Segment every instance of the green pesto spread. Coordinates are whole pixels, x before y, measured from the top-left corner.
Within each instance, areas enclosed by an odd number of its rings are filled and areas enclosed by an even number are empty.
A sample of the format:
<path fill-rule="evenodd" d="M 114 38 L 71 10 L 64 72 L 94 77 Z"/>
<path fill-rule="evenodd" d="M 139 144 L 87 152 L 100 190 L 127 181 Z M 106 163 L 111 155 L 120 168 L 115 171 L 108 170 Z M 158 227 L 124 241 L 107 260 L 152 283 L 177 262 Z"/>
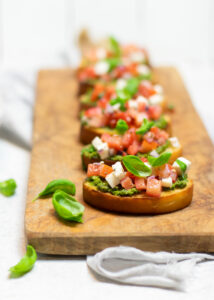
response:
<path fill-rule="evenodd" d="M 163 190 L 168 190 L 181 189 L 185 188 L 188 182 L 188 180 L 187 175 L 182 175 L 184 176 L 179 176 L 176 181 L 177 182 L 173 183 L 172 187 L 168 188 L 164 187 Z"/>
<path fill-rule="evenodd" d="M 121 184 L 113 188 L 110 187 L 106 180 L 98 176 L 92 176 L 90 177 L 89 177 L 85 180 L 88 182 L 92 185 L 96 187 L 99 191 L 106 193 L 110 193 L 117 196 L 131 196 L 135 194 L 138 194 L 139 192 L 136 188 L 132 188 L 127 190 L 122 188 Z"/>

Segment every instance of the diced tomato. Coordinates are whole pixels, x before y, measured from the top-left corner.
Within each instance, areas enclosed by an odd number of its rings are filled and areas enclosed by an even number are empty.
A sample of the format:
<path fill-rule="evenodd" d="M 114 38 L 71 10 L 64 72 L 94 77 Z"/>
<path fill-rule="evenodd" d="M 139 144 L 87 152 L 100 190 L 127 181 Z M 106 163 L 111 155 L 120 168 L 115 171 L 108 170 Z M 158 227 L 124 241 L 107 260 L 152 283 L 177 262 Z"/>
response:
<path fill-rule="evenodd" d="M 96 78 L 96 75 L 93 68 L 92 67 L 88 67 L 86 68 L 85 68 L 81 70 L 79 70 L 78 75 L 77 74 L 79 80 L 82 81 L 86 81 L 84 80 Z"/>
<path fill-rule="evenodd" d="M 99 174 L 100 176 L 105 178 L 107 175 L 113 172 L 113 168 L 112 167 L 102 163 L 100 167 L 100 174 Z"/>
<path fill-rule="evenodd" d="M 157 148 L 158 145 L 157 142 L 154 141 L 150 142 L 146 141 L 148 140 L 143 140 L 141 147 L 141 151 L 142 153 L 146 153 Z"/>
<path fill-rule="evenodd" d="M 127 67 L 125 66 L 119 66 L 115 68 L 114 71 L 114 76 L 115 78 L 119 78 L 123 77 L 123 76 L 127 71 Z"/>
<path fill-rule="evenodd" d="M 94 86 L 93 91 L 91 97 L 91 99 L 92 101 L 96 101 L 100 94 L 104 92 L 105 88 L 103 84 L 99 83 L 98 83 Z"/>
<path fill-rule="evenodd" d="M 103 116 L 96 116 L 88 120 L 88 124 L 89 126 L 97 128 L 105 126 L 105 123 L 103 118 L 101 117 Z"/>
<path fill-rule="evenodd" d="M 148 159 L 144 157 L 142 157 L 140 158 L 142 162 L 148 162 Z"/>
<path fill-rule="evenodd" d="M 138 153 L 140 146 L 138 142 L 139 141 L 134 140 L 132 144 L 128 147 L 127 152 L 129 155 L 136 155 Z"/>
<path fill-rule="evenodd" d="M 152 127 L 150 130 L 151 133 L 152 131 L 153 135 L 154 133 L 155 139 L 159 145 L 160 145 L 164 144 L 169 137 L 169 134 L 167 132 L 156 127 Z"/>
<path fill-rule="evenodd" d="M 111 136 L 111 137 L 108 143 L 109 147 L 114 149 L 118 151 L 123 149 L 122 143 L 122 139 L 121 136 L 115 135 Z"/>
<path fill-rule="evenodd" d="M 107 86 L 106 88 L 105 97 L 108 99 L 112 98 L 112 97 L 115 93 L 115 87 L 113 86 Z"/>
<path fill-rule="evenodd" d="M 101 98 L 97 103 L 97 106 L 101 108 L 101 109 L 105 109 L 109 101 L 106 97 Z"/>
<path fill-rule="evenodd" d="M 173 183 L 176 182 L 177 178 L 177 176 L 178 176 L 176 171 L 173 167 L 171 170 L 170 176 L 172 179 Z"/>
<path fill-rule="evenodd" d="M 102 134 L 101 139 L 102 141 L 107 143 L 107 145 L 110 139 L 111 139 L 111 135 L 107 133 L 103 133 L 105 134 Z"/>
<path fill-rule="evenodd" d="M 87 109 L 84 113 L 86 117 L 92 118 L 92 117 L 100 115 L 102 112 L 101 108 L 99 107 L 94 107 Z"/>
<path fill-rule="evenodd" d="M 118 120 L 121 119 L 125 121 L 129 126 L 132 122 L 132 119 L 128 113 L 129 112 L 115 112 L 111 114 L 110 113 L 108 123 L 111 128 L 115 128 L 116 125 Z"/>
<path fill-rule="evenodd" d="M 120 183 L 124 189 L 128 190 L 129 189 L 133 188 L 134 186 L 134 185 L 130 177 L 124 177 L 120 182 Z"/>
<path fill-rule="evenodd" d="M 146 108 L 146 103 L 142 102 L 139 102 L 138 105 L 138 111 L 140 112 L 144 112 Z"/>
<path fill-rule="evenodd" d="M 139 91 L 141 95 L 147 98 L 148 98 L 153 95 L 157 93 L 156 92 L 152 85 L 153 84 L 149 81 L 146 80 L 142 82 L 141 83 L 139 86 Z"/>
<path fill-rule="evenodd" d="M 127 71 L 134 76 L 137 76 L 138 74 L 137 68 L 137 64 L 135 63 L 133 63 L 127 66 Z"/>
<path fill-rule="evenodd" d="M 161 195 L 161 189 L 162 191 L 161 185 L 161 181 L 153 177 L 149 177 L 147 180 L 146 194 L 153 197 L 160 197 Z"/>
<path fill-rule="evenodd" d="M 172 167 L 172 166 L 168 164 L 164 164 L 164 165 L 155 168 L 155 175 L 159 177 L 160 179 L 169 177 L 171 173 Z"/>
<path fill-rule="evenodd" d="M 133 142 L 138 140 L 138 138 L 134 128 L 131 128 L 123 135 L 122 140 L 122 144 L 124 148 L 128 148 Z"/>
<path fill-rule="evenodd" d="M 126 177 L 130 177 L 134 182 L 135 176 L 135 175 L 128 171 L 126 173 Z"/>
<path fill-rule="evenodd" d="M 101 164 L 99 163 L 92 163 L 94 164 L 90 164 L 88 165 L 87 174 L 88 177 L 93 176 L 99 176 L 100 174 L 100 170 Z"/>
<path fill-rule="evenodd" d="M 159 119 L 162 113 L 162 108 L 159 106 L 155 106 L 155 105 L 153 106 L 149 106 L 148 113 L 150 118 L 154 120 L 155 120 Z"/>
<path fill-rule="evenodd" d="M 146 190 L 146 180 L 144 178 L 136 177 L 135 178 L 135 182 L 134 180 L 136 188 L 136 189 L 141 190 Z"/>

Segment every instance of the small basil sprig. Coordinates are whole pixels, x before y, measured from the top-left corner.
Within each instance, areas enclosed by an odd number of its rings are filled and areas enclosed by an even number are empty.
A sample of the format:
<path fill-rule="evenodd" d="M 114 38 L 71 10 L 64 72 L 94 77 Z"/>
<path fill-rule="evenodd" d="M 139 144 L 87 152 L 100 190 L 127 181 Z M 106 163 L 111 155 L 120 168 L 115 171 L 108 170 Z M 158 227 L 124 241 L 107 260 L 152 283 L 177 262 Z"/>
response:
<path fill-rule="evenodd" d="M 111 71 L 118 66 L 121 62 L 120 58 L 114 57 L 110 57 L 112 58 L 106 58 L 104 61 L 108 63 L 109 67 L 109 71 L 108 69 L 109 73 Z"/>
<path fill-rule="evenodd" d="M 120 46 L 117 40 L 112 36 L 110 36 L 109 39 L 111 51 L 113 52 L 115 56 L 120 56 L 121 54 Z"/>
<path fill-rule="evenodd" d="M 0 182 L 0 193 L 3 194 L 3 195 L 8 197 L 14 195 L 16 187 L 17 187 L 17 185 L 14 179 L 10 179 L 3 182 Z"/>
<path fill-rule="evenodd" d="M 168 152 L 166 152 L 160 155 L 160 156 L 156 158 L 151 156 L 148 156 L 148 160 L 152 167 L 156 167 L 161 166 L 167 163 L 168 163 L 169 159 L 170 158 L 172 153 Z"/>
<path fill-rule="evenodd" d="M 27 250 L 25 256 L 14 266 L 9 269 L 10 273 L 10 277 L 13 278 L 19 277 L 30 271 L 33 267 L 36 261 L 37 257 L 36 251 L 35 250 L 31 245 L 27 245 Z"/>
<path fill-rule="evenodd" d="M 157 121 L 156 120 L 154 125 L 159 128 L 162 129 L 166 128 L 168 124 L 167 120 L 163 117 L 165 116 L 161 116 Z"/>
<path fill-rule="evenodd" d="M 54 207 L 57 213 L 62 219 L 70 221 L 80 222 L 82 223 L 83 222 L 82 218 L 84 210 L 84 206 L 80 203 L 76 201 L 76 199 L 72 197 L 68 194 L 62 191 L 56 191 L 53 196 L 52 201 Z"/>
<path fill-rule="evenodd" d="M 152 169 L 148 166 L 138 157 L 131 155 L 126 155 L 128 156 L 124 156 L 122 160 L 124 165 L 128 171 L 135 175 L 135 176 L 140 177 L 147 177 L 151 175 L 152 171 Z"/>
<path fill-rule="evenodd" d="M 144 117 L 143 122 L 140 128 L 137 130 L 136 131 L 137 134 L 141 134 L 143 135 L 150 130 L 153 125 L 154 125 L 154 121 L 149 121 L 145 118 Z"/>
<path fill-rule="evenodd" d="M 120 105 L 120 109 L 121 111 L 125 111 L 126 109 L 125 104 L 127 100 L 125 99 L 124 99 L 117 97 L 117 98 L 110 100 L 110 105 L 112 105 L 112 106 L 116 104 L 119 104 Z"/>
<path fill-rule="evenodd" d="M 185 163 L 178 159 L 176 159 L 176 162 L 179 166 L 183 177 L 184 173 L 185 174 L 187 167 L 187 165 Z"/>
<path fill-rule="evenodd" d="M 75 184 L 69 180 L 65 179 L 57 179 L 59 180 L 54 180 L 48 183 L 48 184 L 43 191 L 38 194 L 33 200 L 34 201 L 41 197 L 48 196 L 52 195 L 55 191 L 60 190 L 61 190 L 69 194 L 74 195 L 75 195 L 76 191 Z"/>
<path fill-rule="evenodd" d="M 129 127 L 127 123 L 125 123 L 127 122 L 121 119 L 120 118 L 117 122 L 116 126 L 116 130 L 121 134 L 125 133 L 128 129 Z"/>
<path fill-rule="evenodd" d="M 129 80 L 128 78 L 126 85 L 124 89 L 125 92 L 129 93 L 131 97 L 137 93 L 139 85 L 140 82 L 138 78 L 130 78 Z"/>

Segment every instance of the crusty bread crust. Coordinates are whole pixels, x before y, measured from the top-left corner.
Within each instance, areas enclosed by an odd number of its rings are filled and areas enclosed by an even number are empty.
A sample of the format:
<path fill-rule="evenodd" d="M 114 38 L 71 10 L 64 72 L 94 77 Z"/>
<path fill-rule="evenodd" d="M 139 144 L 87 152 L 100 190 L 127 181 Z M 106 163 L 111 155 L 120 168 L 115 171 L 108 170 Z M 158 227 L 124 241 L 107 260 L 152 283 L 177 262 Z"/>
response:
<path fill-rule="evenodd" d="M 114 164 L 117 161 L 108 159 L 93 158 L 90 158 L 87 156 L 83 154 L 82 157 L 83 163 L 86 168 L 87 168 L 88 164 L 96 162 L 104 161 L 104 163 L 110 166 Z M 179 157 L 182 155 L 182 147 L 180 146 L 179 148 L 175 148 L 169 147 L 165 150 L 171 152 L 172 154 L 170 158 L 168 163 L 171 164 Z"/>
<path fill-rule="evenodd" d="M 193 194 L 193 182 L 189 179 L 187 186 L 183 189 L 178 189 L 170 191 L 166 191 L 162 192 L 160 198 L 150 197 L 144 193 L 136 195 L 123 197 L 113 195 L 109 193 L 104 193 L 96 189 L 96 187 L 85 181 L 83 184 L 83 197 L 84 201 L 93 206 L 97 208 L 114 212 L 126 213 L 137 214 L 159 214 L 166 213 L 178 210 L 183 208 L 187 206 L 191 203 Z"/>
<path fill-rule="evenodd" d="M 112 134 L 112 135 L 116 133 L 115 130 L 106 128 L 98 128 L 92 127 L 85 125 L 81 125 L 80 132 L 80 142 L 82 142 L 84 144 L 90 144 L 93 139 L 97 136 L 102 137 L 100 136 L 104 133 L 107 133 Z M 172 134 L 172 129 L 171 122 L 171 118 L 168 118 L 170 117 L 166 115 L 164 116 L 168 123 L 168 124 L 165 130 L 169 133 L 170 137 Z"/>

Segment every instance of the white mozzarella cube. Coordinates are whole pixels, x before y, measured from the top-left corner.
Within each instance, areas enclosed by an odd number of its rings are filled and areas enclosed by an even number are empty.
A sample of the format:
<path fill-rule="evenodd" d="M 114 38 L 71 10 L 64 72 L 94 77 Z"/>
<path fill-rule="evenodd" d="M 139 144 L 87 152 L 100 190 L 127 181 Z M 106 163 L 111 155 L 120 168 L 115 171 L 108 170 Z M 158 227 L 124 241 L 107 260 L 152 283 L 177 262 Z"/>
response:
<path fill-rule="evenodd" d="M 137 66 L 137 72 L 141 75 L 149 75 L 151 72 L 149 67 L 143 64 L 141 64 Z"/>
<path fill-rule="evenodd" d="M 126 173 L 126 171 L 125 173 L 122 165 L 121 162 L 116 162 L 116 163 L 112 165 L 112 167 L 114 171 L 115 176 L 120 180 L 121 180 L 125 177 Z"/>
<path fill-rule="evenodd" d="M 177 137 L 170 137 L 169 140 L 171 144 L 174 148 L 179 148 L 180 146 L 180 145 L 179 141 Z"/>
<path fill-rule="evenodd" d="M 166 177 L 168 178 L 162 178 L 161 181 L 161 185 L 164 187 L 170 187 L 168 188 L 172 187 L 172 178 L 170 177 Z"/>
<path fill-rule="evenodd" d="M 155 157 L 155 158 L 159 157 L 159 155 L 156 150 L 152 150 L 149 154 L 151 156 Z"/>
<path fill-rule="evenodd" d="M 144 104 L 148 105 L 148 100 L 144 97 L 140 95 L 140 96 L 137 97 L 136 100 L 138 103 L 146 103 Z"/>
<path fill-rule="evenodd" d="M 101 60 L 101 59 L 105 59 L 106 57 L 106 53 L 107 55 L 105 48 L 99 47 L 96 51 L 96 57 Z"/>
<path fill-rule="evenodd" d="M 105 158 L 109 157 L 109 148 L 107 143 L 103 143 L 101 147 L 98 149 L 98 153 L 99 153 L 101 159 L 107 159 Z"/>
<path fill-rule="evenodd" d="M 111 187 L 112 188 L 113 188 L 119 184 L 120 183 L 120 179 L 119 179 L 116 177 L 114 172 L 113 172 L 109 174 L 105 177 L 105 179 Z"/>
<path fill-rule="evenodd" d="M 132 52 L 130 56 L 131 61 L 134 62 L 139 63 L 145 61 L 145 57 L 144 53 L 140 51 L 135 51 L 137 52 Z"/>
<path fill-rule="evenodd" d="M 108 63 L 104 61 L 99 61 L 101 62 L 96 63 L 94 67 L 94 70 L 97 75 L 103 75 L 107 73 L 109 69 L 109 65 Z"/>
<path fill-rule="evenodd" d="M 154 105 L 159 104 L 163 101 L 163 96 L 159 94 L 156 94 L 149 97 L 150 104 Z"/>
<path fill-rule="evenodd" d="M 113 111 L 117 111 L 120 110 L 120 104 L 119 103 L 112 105 L 112 107 Z"/>
<path fill-rule="evenodd" d="M 116 150 L 112 148 L 110 148 L 109 151 L 109 155 L 112 156 L 116 155 Z"/>
<path fill-rule="evenodd" d="M 112 105 L 108 104 L 105 110 L 107 114 L 108 113 L 113 113 L 114 112 L 113 107 Z"/>
<path fill-rule="evenodd" d="M 155 85 L 154 86 L 154 90 L 159 94 L 163 94 L 163 87 L 161 85 L 157 84 Z"/>
<path fill-rule="evenodd" d="M 124 79 L 119 79 L 118 81 L 117 79 L 116 88 L 116 89 L 121 90 L 125 88 L 127 83 L 128 82 Z"/>
<path fill-rule="evenodd" d="M 92 144 L 96 150 L 100 150 L 99 149 L 102 145 L 103 143 L 101 139 L 97 136 L 98 137 L 96 137 L 92 140 Z"/>
<path fill-rule="evenodd" d="M 138 109 L 138 102 L 135 100 L 130 100 L 129 99 L 128 104 L 130 108 Z"/>
<path fill-rule="evenodd" d="M 180 157 L 176 160 L 178 160 L 182 162 L 186 165 L 186 168 L 185 173 L 187 173 L 191 165 L 191 162 L 185 158 L 184 157 Z M 182 171 L 178 163 L 175 161 L 172 166 L 174 167 L 178 175 L 181 175 L 182 173 Z"/>

